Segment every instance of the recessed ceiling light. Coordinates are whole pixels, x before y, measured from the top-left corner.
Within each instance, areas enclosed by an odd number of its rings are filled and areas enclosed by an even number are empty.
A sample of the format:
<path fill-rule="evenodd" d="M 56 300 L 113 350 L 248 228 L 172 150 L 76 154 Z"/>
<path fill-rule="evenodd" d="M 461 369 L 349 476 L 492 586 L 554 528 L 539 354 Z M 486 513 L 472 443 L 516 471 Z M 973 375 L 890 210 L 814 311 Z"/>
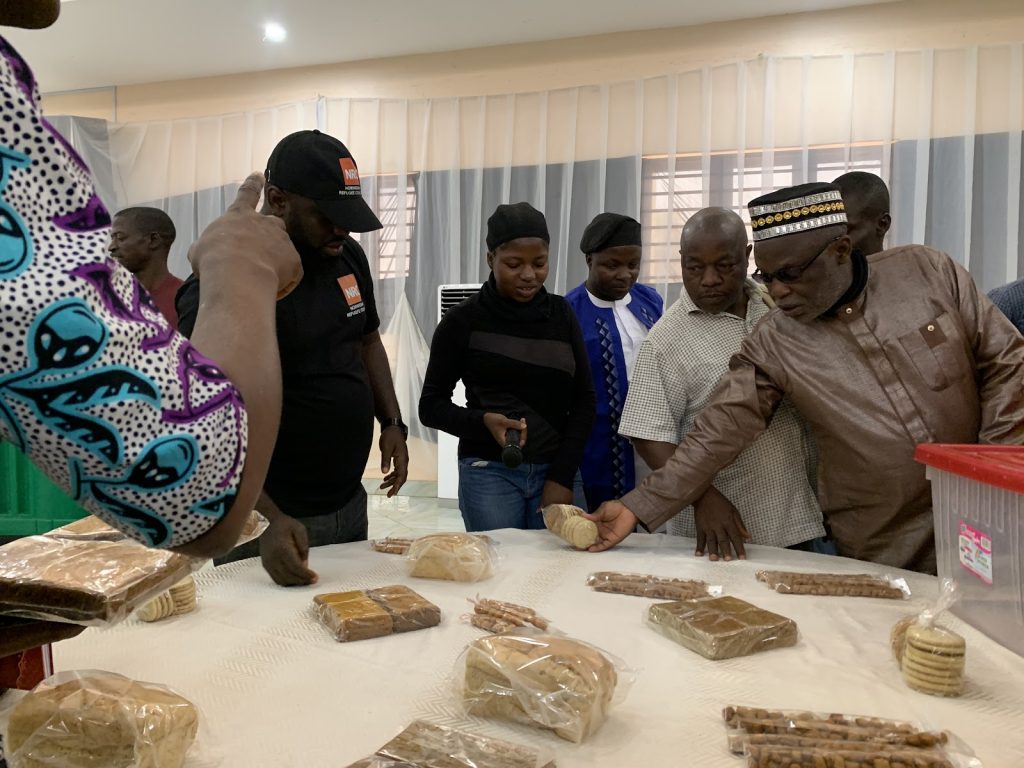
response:
<path fill-rule="evenodd" d="M 269 22 L 264 25 L 264 33 L 263 42 L 279 43 L 283 42 L 287 36 L 287 31 L 283 26 L 275 22 Z"/>

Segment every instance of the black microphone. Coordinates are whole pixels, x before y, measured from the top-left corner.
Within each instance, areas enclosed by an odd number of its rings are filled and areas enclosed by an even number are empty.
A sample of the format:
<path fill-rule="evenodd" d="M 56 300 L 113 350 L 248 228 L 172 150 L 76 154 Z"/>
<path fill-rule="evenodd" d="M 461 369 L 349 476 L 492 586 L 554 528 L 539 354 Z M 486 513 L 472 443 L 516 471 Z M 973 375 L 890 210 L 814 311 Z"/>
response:
<path fill-rule="evenodd" d="M 506 430 L 505 444 L 502 449 L 501 456 L 502 461 L 507 468 L 517 468 L 523 461 L 523 454 L 519 444 L 521 434 L 521 430 L 511 428 Z M 508 417 L 518 420 L 520 418 L 517 414 Z"/>

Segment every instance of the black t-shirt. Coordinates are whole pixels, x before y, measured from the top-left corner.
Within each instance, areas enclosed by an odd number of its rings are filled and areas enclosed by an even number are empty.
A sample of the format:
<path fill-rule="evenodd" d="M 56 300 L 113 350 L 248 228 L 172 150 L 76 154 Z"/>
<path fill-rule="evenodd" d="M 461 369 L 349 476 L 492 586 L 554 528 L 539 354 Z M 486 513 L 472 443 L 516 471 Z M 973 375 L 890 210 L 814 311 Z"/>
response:
<path fill-rule="evenodd" d="M 333 259 L 320 254 L 303 258 L 304 277 L 293 292 L 277 303 L 277 328 L 283 378 L 283 405 L 281 423 L 264 490 L 285 513 L 297 518 L 334 512 L 353 496 L 359 486 L 372 443 L 374 403 L 368 375 L 361 356 L 364 336 L 380 328 L 366 253 L 349 237 L 340 255 Z M 179 291 L 176 301 L 181 331 L 189 336 L 194 326 L 199 297 L 199 284 L 191 276 Z"/>

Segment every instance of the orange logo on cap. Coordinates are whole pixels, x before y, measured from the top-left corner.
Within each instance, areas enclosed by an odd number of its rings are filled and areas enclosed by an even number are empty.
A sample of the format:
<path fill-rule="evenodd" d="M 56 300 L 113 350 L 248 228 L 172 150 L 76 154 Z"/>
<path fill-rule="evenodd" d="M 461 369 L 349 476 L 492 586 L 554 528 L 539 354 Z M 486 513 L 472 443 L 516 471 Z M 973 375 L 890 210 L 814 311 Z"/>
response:
<path fill-rule="evenodd" d="M 360 186 L 360 180 L 357 168 L 354 162 L 351 158 L 341 157 L 339 162 L 343 177 L 346 186 Z"/>
<path fill-rule="evenodd" d="M 354 306 L 362 302 L 361 292 L 354 275 L 350 274 L 336 279 L 349 306 Z"/>

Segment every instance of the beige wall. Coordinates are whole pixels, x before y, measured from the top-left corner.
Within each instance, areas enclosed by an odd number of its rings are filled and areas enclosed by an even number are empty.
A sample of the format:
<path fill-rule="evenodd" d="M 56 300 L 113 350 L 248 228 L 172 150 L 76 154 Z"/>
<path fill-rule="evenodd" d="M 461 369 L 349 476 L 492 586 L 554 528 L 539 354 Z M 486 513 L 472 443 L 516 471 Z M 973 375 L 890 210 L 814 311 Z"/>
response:
<path fill-rule="evenodd" d="M 1024 3 L 1019 0 L 913 0 L 906 2 L 666 30 L 611 35 L 396 58 L 241 75 L 118 87 L 116 91 L 116 120 L 123 123 L 241 112 L 323 96 L 413 99 L 525 92 L 599 83 L 611 83 L 686 71 L 761 55 L 792 56 L 958 47 L 1024 41 Z M 52 114 L 79 114 L 115 120 L 112 92 L 83 94 L 55 94 L 45 97 L 45 108 Z M 982 122 L 1005 105 L 1005 84 L 998 84 L 1000 96 L 982 100 L 978 117 Z M 949 70 L 936 63 L 936 83 L 941 75 L 954 85 L 964 76 L 957 59 Z M 947 110 L 955 124 L 960 106 Z M 946 90 L 936 89 L 939 99 Z"/>

